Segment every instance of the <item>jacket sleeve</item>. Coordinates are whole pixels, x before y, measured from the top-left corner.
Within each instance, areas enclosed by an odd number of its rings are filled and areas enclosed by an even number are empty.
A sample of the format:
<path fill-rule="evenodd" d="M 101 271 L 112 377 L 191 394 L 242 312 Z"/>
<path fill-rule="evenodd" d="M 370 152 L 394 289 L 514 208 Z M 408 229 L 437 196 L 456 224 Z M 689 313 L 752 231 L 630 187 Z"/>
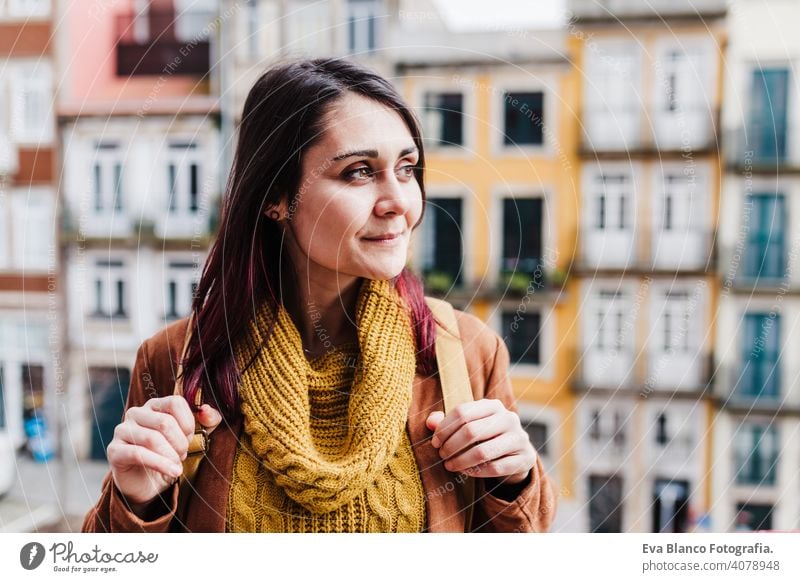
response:
<path fill-rule="evenodd" d="M 514 486 L 500 485 L 495 490 L 495 480 L 476 478 L 476 503 L 473 519 L 473 530 L 480 532 L 547 532 L 555 516 L 556 497 L 553 484 L 545 473 L 539 456 L 526 483 L 520 491 L 516 492 L 516 497 L 501 496 L 498 490 Z M 499 400 L 510 410 L 517 412 L 515 401 L 508 372 L 510 361 L 509 353 L 505 343 L 497 334 L 493 334 L 496 342 L 495 356 L 486 382 L 485 398 Z"/>
<path fill-rule="evenodd" d="M 133 513 L 121 492 L 116 488 L 110 470 L 104 479 L 99 501 L 85 516 L 81 531 L 89 533 L 114 533 L 118 532 L 163 533 L 168 531 L 172 517 L 177 506 L 178 487 L 174 486 L 166 491 L 147 508 L 147 517 L 143 519 Z M 148 342 L 144 342 L 138 350 L 130 384 L 125 410 L 142 405 L 149 398 L 164 395 L 164 386 L 156 387 L 156 382 L 148 354 Z"/>

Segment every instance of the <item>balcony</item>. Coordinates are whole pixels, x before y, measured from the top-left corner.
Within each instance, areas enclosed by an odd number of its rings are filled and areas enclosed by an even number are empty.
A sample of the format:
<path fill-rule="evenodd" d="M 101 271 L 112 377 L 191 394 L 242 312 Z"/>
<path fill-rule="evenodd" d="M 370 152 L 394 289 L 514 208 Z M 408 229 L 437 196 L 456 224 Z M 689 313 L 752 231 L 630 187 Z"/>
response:
<path fill-rule="evenodd" d="M 745 126 L 724 131 L 724 159 L 727 166 L 731 171 L 775 174 L 775 172 L 791 172 L 800 173 L 800 152 L 794 138 L 800 130 L 797 126 L 782 124 L 761 124 L 752 122 Z"/>
<path fill-rule="evenodd" d="M 655 111 L 643 104 L 636 107 L 617 110 L 610 110 L 606 108 L 586 109 L 582 112 L 581 153 L 586 156 L 618 155 L 641 156 L 672 152 L 684 154 L 691 153 L 700 154 L 714 152 L 717 148 L 716 129 L 718 125 L 718 110 L 705 108 L 679 110 L 668 115 Z"/>
<path fill-rule="evenodd" d="M 664 231 L 655 232 L 650 229 L 641 228 L 637 229 L 600 231 L 585 230 L 582 234 L 583 239 L 581 257 L 576 266 L 579 271 L 588 273 L 623 272 L 630 274 L 650 273 L 673 274 L 705 274 L 714 270 L 716 263 L 715 233 L 705 229 L 698 230 Z"/>
<path fill-rule="evenodd" d="M 204 76 L 210 72 L 210 46 L 209 31 L 214 30 L 212 23 L 215 15 L 210 12 L 202 12 L 194 11 L 177 14 L 173 11 L 155 11 L 151 10 L 144 14 L 128 13 L 117 14 L 116 23 L 117 75 L 123 77 L 167 74 L 181 76 Z"/>
<path fill-rule="evenodd" d="M 646 2 L 631 2 L 627 0 L 570 0 L 568 4 L 573 17 L 581 21 L 595 20 L 616 22 L 620 20 L 635 19 L 651 19 L 660 23 L 667 19 L 680 17 L 685 18 L 706 19 L 716 16 L 723 16 L 727 10 L 726 0 L 653 0 Z"/>
<path fill-rule="evenodd" d="M 791 414 L 796 415 L 800 414 L 800 404 L 787 400 L 787 395 L 783 394 L 780 375 L 780 360 L 776 366 L 771 362 L 764 361 L 760 362 L 755 361 L 745 365 L 740 363 L 721 367 L 713 380 L 715 399 L 721 407 L 731 412 L 742 413 Z"/>

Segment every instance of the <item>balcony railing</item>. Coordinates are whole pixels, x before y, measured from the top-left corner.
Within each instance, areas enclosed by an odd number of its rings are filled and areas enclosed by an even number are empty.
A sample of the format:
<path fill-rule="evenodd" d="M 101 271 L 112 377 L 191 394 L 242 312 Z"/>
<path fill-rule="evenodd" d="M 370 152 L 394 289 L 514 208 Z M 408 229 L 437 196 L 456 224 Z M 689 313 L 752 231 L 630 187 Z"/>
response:
<path fill-rule="evenodd" d="M 729 168 L 740 171 L 767 172 L 771 173 L 780 170 L 800 171 L 800 153 L 797 146 L 797 137 L 800 127 L 790 124 L 766 124 L 755 122 L 750 122 L 745 126 L 741 126 L 724 132 L 724 158 Z"/>
<path fill-rule="evenodd" d="M 177 14 L 173 11 L 156 11 L 150 10 L 144 14 L 132 13 L 117 14 L 116 27 L 117 75 L 122 76 L 145 75 L 191 75 L 202 76 L 210 71 L 210 49 L 209 31 L 214 30 L 212 25 L 214 13 L 194 11 Z"/>
<path fill-rule="evenodd" d="M 714 379 L 714 393 L 720 405 L 725 408 L 742 411 L 755 412 L 798 411 L 798 403 L 787 401 L 781 385 L 781 365 L 780 360 L 776 365 L 771 362 L 766 361 L 724 366 L 720 368 Z"/>
<path fill-rule="evenodd" d="M 643 105 L 617 110 L 610 110 L 606 108 L 584 109 L 582 115 L 581 147 L 584 153 L 592 155 L 606 153 L 645 154 L 659 152 L 693 152 L 700 153 L 717 150 L 718 109 L 704 108 L 687 109 L 668 115 Z"/>

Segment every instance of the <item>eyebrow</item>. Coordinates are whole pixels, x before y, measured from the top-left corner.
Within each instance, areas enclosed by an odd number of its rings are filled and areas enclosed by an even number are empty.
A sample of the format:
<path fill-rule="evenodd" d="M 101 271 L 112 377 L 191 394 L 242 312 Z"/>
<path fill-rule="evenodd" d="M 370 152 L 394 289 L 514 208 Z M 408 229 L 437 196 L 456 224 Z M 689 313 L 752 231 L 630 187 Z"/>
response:
<path fill-rule="evenodd" d="M 378 158 L 379 154 L 377 150 L 373 149 L 363 149 L 361 150 L 357 150 L 341 153 L 332 158 L 331 161 L 336 162 L 349 157 L 362 156 L 372 158 Z M 402 157 L 419 149 L 415 145 L 402 150 L 397 157 Z"/>

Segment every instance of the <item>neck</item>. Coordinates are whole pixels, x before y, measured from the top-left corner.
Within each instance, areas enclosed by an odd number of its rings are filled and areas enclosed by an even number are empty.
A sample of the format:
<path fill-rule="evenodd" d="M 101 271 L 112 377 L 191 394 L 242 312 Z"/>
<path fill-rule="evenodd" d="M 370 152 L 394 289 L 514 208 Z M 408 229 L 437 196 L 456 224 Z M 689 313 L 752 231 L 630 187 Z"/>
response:
<path fill-rule="evenodd" d="M 338 275 L 328 280 L 319 280 L 305 274 L 300 276 L 295 275 L 292 279 L 293 285 L 292 292 L 286 296 L 285 306 L 301 335 L 304 348 L 309 354 L 316 355 L 331 352 L 336 346 L 357 340 L 356 315 L 356 306 L 362 279 L 354 277 Z"/>

